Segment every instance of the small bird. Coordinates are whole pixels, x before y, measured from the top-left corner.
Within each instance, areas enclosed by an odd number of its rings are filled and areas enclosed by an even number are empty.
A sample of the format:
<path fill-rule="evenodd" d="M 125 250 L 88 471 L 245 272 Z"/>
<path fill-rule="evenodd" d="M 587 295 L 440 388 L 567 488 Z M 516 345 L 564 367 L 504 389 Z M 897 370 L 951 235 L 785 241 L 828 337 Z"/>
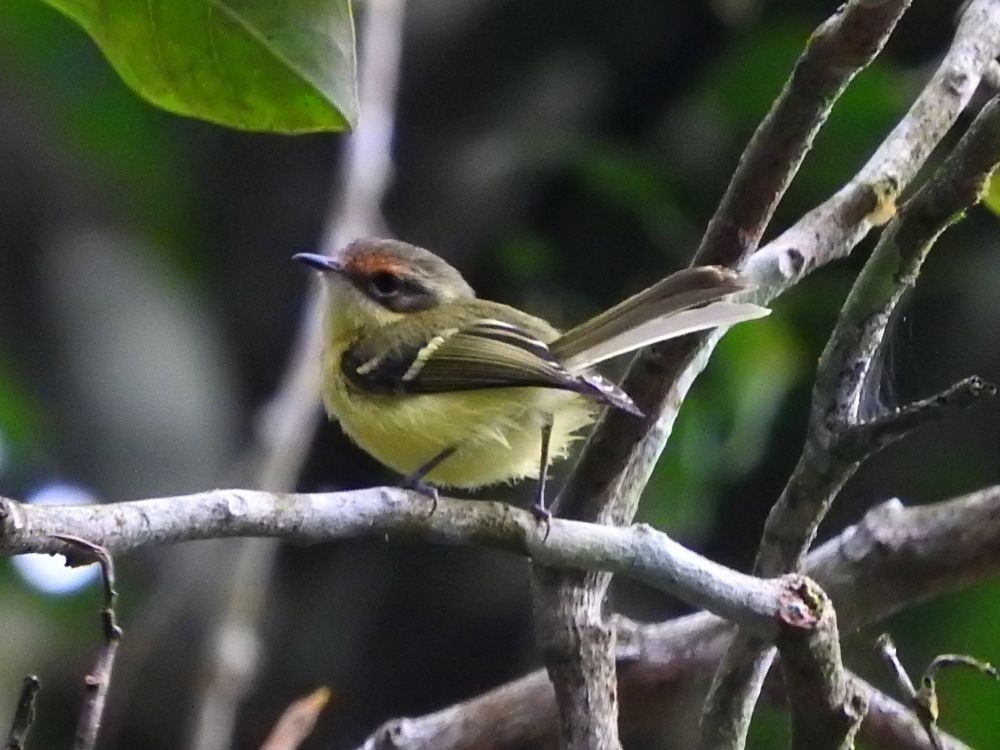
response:
<path fill-rule="evenodd" d="M 293 257 L 321 273 L 328 291 L 322 362 L 322 396 L 326 410 L 358 446 L 405 478 L 401 485 L 436 496 L 436 487 L 474 488 L 536 476 L 539 481 L 533 512 L 546 523 L 545 486 L 550 461 L 564 457 L 580 430 L 594 421 L 601 404 L 642 415 L 625 391 L 592 369 L 602 361 L 669 338 L 768 315 L 768 308 L 726 299 L 748 287 L 733 270 L 710 266 L 683 269 L 563 334 L 546 321 L 505 304 L 480 299 L 456 269 L 426 249 L 391 239 L 357 239 L 333 256 L 305 253 Z"/>

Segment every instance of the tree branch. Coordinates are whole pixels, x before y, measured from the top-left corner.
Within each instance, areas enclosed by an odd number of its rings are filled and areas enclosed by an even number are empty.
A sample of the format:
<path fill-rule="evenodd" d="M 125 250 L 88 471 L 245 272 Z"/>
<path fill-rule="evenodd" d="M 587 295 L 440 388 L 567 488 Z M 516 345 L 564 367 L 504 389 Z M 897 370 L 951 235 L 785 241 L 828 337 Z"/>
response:
<path fill-rule="evenodd" d="M 780 96 L 751 140 L 696 253 L 695 262 L 738 265 L 754 251 L 776 207 L 835 102 L 850 80 L 874 58 L 911 0 L 852 0 L 816 30 Z M 649 417 L 641 421 L 607 411 L 588 441 L 575 470 L 554 506 L 558 514 L 583 520 L 623 524 L 633 520 L 640 496 L 668 437 L 681 400 L 710 353 L 716 339 L 699 336 L 655 346 L 634 361 L 623 385 Z M 618 745 L 613 631 L 603 621 L 603 604 L 611 577 L 601 574 L 557 573 L 536 568 L 533 581 L 537 634 L 561 707 L 563 747 L 616 749 Z M 691 362 L 698 350 L 703 353 L 698 363 Z"/>
<path fill-rule="evenodd" d="M 893 750 L 939 750 L 933 747 L 918 718 L 911 709 L 870 685 L 855 675 L 850 676 L 855 689 L 862 693 L 868 705 L 868 712 L 860 728 L 859 737 L 868 746 Z M 941 750 L 972 750 L 966 744 L 939 730 L 938 737 Z"/>
<path fill-rule="evenodd" d="M 41 685 L 37 675 L 27 675 L 24 679 L 21 691 L 6 744 L 6 750 L 25 750 L 28 734 L 35 718 L 35 704 Z"/>
<path fill-rule="evenodd" d="M 769 300 L 796 280 L 828 262 L 846 256 L 872 228 L 886 221 L 895 203 L 969 102 L 984 74 L 1000 54 L 1000 3 L 996 0 L 973 0 L 961 18 L 951 45 L 932 77 L 905 115 L 850 182 L 753 255 L 744 272 L 758 284 L 758 297 Z"/>
<path fill-rule="evenodd" d="M 823 587 L 836 607 L 842 632 L 853 632 L 877 622 L 916 602 L 996 576 L 1000 569 L 1000 486 L 943 502 L 908 509 L 892 499 L 869 511 L 861 521 L 810 552 L 803 569 Z M 544 671 L 539 670 L 470 700 L 418 718 L 392 719 L 375 732 L 364 745 L 367 750 L 509 750 L 515 748 L 555 746 L 556 711 L 553 691 Z M 725 622 L 705 612 L 662 623 L 641 626 L 619 617 L 617 667 L 622 699 L 621 723 L 625 727 L 647 726 L 677 713 L 679 701 L 712 673 L 729 641 L 731 631 Z M 862 723 L 860 737 L 874 746 L 896 750 L 933 750 L 913 713 L 872 687 L 865 693 L 870 710 Z M 945 737 L 947 750 L 969 750 L 959 741 Z M 860 689 L 866 686 L 854 678 Z"/>
<path fill-rule="evenodd" d="M 859 421 L 842 436 L 836 449 L 844 454 L 861 460 L 913 431 L 926 423 L 941 420 L 954 413 L 974 405 L 982 397 L 996 395 L 996 386 L 983 380 L 976 375 L 959 381 L 943 391 L 930 397 L 915 401 L 871 419 Z"/>
<path fill-rule="evenodd" d="M 909 7 L 911 0 L 868 0 L 847 3 L 814 31 L 783 90 L 750 141 L 724 195 L 703 236 L 694 263 L 739 266 L 754 252 L 777 206 L 835 103 L 852 79 L 877 56 L 900 18 Z"/>
<path fill-rule="evenodd" d="M 776 642 L 780 655 L 786 693 L 791 709 L 793 750 L 853 750 L 855 736 L 868 709 L 864 692 L 856 686 L 843 667 L 836 615 L 832 604 L 823 591 L 805 591 L 802 595 L 814 601 L 820 617 L 817 626 L 808 632 L 799 629 L 783 631 Z"/>
<path fill-rule="evenodd" d="M 796 570 L 837 494 L 859 465 L 881 447 L 928 421 L 996 390 L 972 378 L 942 394 L 866 421 L 864 412 L 879 384 L 872 382 L 887 327 L 902 295 L 914 286 L 921 267 L 939 235 L 969 207 L 977 203 L 989 177 L 1000 158 L 1000 100 L 994 98 L 981 111 L 956 148 L 927 183 L 892 219 L 853 287 L 819 363 L 806 442 L 797 465 L 767 519 L 753 570 L 759 576 L 772 576 Z M 766 644 L 743 633 L 735 638 L 719 667 L 703 713 L 704 748 L 743 748 L 753 708 L 775 651 Z"/>
<path fill-rule="evenodd" d="M 586 553 L 585 539 L 596 539 L 600 549 L 625 549 L 634 536 L 644 548 L 665 539 L 659 554 L 669 559 L 676 545 L 657 532 L 615 528 L 554 519 L 549 541 L 541 544 L 537 524 L 529 513 L 503 504 L 442 498 L 437 511 L 429 517 L 426 497 L 390 488 L 354 492 L 319 494 L 291 494 L 222 490 L 193 495 L 92 506 L 26 506 L 8 499 L 0 499 L 0 551 L 7 555 L 28 552 L 66 553 L 66 544 L 52 534 L 67 533 L 95 539 L 117 555 L 147 546 L 244 535 L 273 536 L 304 543 L 357 537 L 416 536 L 430 541 L 484 545 L 525 555 L 561 543 L 547 563 L 570 564 Z M 1000 572 L 1000 486 L 945 502 L 907 509 L 894 499 L 872 510 L 859 522 L 808 555 L 804 570 L 826 590 L 838 612 L 842 629 L 848 633 L 867 626 L 914 602 L 982 580 Z M 626 627 L 619 642 L 619 667 L 625 700 L 623 721 L 636 722 L 630 704 L 642 702 L 641 719 L 664 716 L 665 706 L 689 685 L 707 676 L 728 641 L 728 626 L 719 618 L 703 613 L 662 624 Z M 551 735 L 555 713 L 551 687 L 541 671 L 478 698 L 426 718 L 395 721 L 394 737 L 426 737 L 427 744 L 399 742 L 398 747 L 439 749 L 521 747 Z M 668 577 L 656 583 L 666 590 L 705 587 L 699 568 L 690 568 L 683 579 Z M 616 564 L 631 566 L 625 573 L 637 575 L 644 568 L 623 553 Z M 875 712 L 862 723 L 863 734 L 873 722 L 899 722 Z M 767 631 L 775 624 L 752 611 L 749 617 Z M 677 544 L 682 559 L 704 560 Z M 730 571 L 736 581 L 770 584 Z M 719 566 L 705 560 L 709 580 Z M 742 607 L 741 603 L 726 595 L 727 606 Z M 879 732 L 905 734 L 901 728 L 883 729 Z"/>
<path fill-rule="evenodd" d="M 243 490 L 222 490 L 185 496 L 106 505 L 65 507 L 24 505 L 8 499 L 1 500 L 3 527 L 0 549 L 8 554 L 29 551 L 66 552 L 67 535 L 86 533 L 105 542 L 109 550 L 122 551 L 150 543 L 235 536 L 271 536 L 300 541 L 317 541 L 380 533 L 418 534 L 432 540 L 476 542 L 529 555 L 534 561 L 551 567 L 604 570 L 627 575 L 735 622 L 767 639 L 776 637 L 780 622 L 793 627 L 811 627 L 811 603 L 800 594 L 799 578 L 763 580 L 725 568 L 689 550 L 645 524 L 622 528 L 555 519 L 545 540 L 532 513 L 501 504 L 441 498 L 433 515 L 427 515 L 427 497 L 382 487 L 358 492 L 292 495 Z"/>
<path fill-rule="evenodd" d="M 54 532 L 52 538 L 63 545 L 63 552 L 69 560 L 83 558 L 95 560 L 100 565 L 103 587 L 103 603 L 101 615 L 104 642 L 99 650 L 93 669 L 85 677 L 85 698 L 78 720 L 72 750 L 91 750 L 95 747 L 102 721 L 116 655 L 123 633 L 117 622 L 115 607 L 116 598 L 114 564 L 109 551 L 101 545 L 81 536 L 70 533 Z"/>

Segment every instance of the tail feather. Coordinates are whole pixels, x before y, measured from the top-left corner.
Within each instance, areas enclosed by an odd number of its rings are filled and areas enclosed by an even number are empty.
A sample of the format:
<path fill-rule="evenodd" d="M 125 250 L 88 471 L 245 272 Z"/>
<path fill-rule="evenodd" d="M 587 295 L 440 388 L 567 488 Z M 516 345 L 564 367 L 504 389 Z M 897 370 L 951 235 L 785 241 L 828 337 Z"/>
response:
<path fill-rule="evenodd" d="M 569 371 L 579 371 L 611 358 L 660 341 L 719 326 L 729 325 L 767 315 L 770 310 L 756 305 L 725 300 L 730 294 L 748 289 L 734 271 L 719 267 L 707 266 L 682 270 L 594 318 L 567 332 L 550 344 L 550 349 Z"/>

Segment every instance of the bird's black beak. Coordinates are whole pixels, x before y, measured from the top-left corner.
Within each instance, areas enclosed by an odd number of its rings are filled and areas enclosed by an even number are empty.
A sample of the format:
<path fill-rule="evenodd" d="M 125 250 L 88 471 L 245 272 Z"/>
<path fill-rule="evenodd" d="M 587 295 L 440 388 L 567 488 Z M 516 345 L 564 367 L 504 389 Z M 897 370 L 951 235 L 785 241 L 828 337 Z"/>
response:
<path fill-rule="evenodd" d="M 325 255 L 310 253 L 300 253 L 293 256 L 293 260 L 300 262 L 314 269 L 324 273 L 333 272 L 340 273 L 344 270 L 342 264 L 330 257 Z"/>

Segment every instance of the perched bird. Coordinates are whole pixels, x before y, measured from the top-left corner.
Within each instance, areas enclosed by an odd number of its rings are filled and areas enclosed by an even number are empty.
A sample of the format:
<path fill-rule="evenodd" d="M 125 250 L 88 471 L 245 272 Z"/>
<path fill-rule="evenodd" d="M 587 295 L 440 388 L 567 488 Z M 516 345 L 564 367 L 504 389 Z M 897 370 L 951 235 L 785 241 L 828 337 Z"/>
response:
<path fill-rule="evenodd" d="M 359 239 L 332 256 L 303 253 L 294 258 L 321 272 L 328 291 L 322 364 L 322 397 L 328 413 L 354 442 L 385 465 L 406 477 L 402 485 L 434 494 L 433 486 L 472 488 L 531 477 L 540 479 L 533 512 L 542 520 L 550 517 L 543 500 L 549 462 L 564 457 L 578 432 L 594 420 L 600 404 L 641 414 L 627 393 L 592 369 L 599 362 L 672 337 L 764 316 L 769 309 L 726 299 L 747 287 L 733 270 L 711 266 L 684 269 L 563 334 L 541 319 L 504 304 L 479 299 L 457 270 L 430 251 L 392 239 Z"/>

